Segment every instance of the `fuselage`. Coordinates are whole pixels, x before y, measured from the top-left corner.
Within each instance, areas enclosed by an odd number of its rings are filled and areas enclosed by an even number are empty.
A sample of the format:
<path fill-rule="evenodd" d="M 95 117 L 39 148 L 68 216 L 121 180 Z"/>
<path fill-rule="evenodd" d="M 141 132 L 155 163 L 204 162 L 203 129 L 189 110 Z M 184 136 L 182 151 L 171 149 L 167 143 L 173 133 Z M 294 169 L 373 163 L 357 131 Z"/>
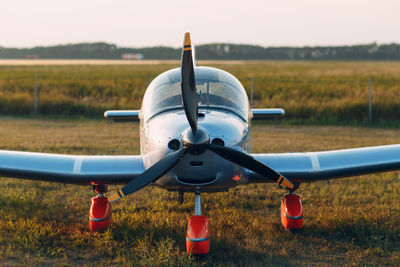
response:
<path fill-rule="evenodd" d="M 243 87 L 238 80 L 228 73 L 218 69 L 206 67 L 196 67 L 195 71 L 197 94 L 199 102 L 198 125 L 208 133 L 211 143 L 237 149 L 246 152 L 251 152 L 251 126 L 249 122 L 249 109 L 247 96 Z M 149 86 L 144 97 L 142 108 L 140 112 L 140 128 L 141 152 L 146 170 L 166 155 L 183 147 L 182 140 L 183 134 L 189 127 L 180 98 L 180 69 L 173 69 L 158 76 Z M 223 191 L 240 184 L 247 183 L 246 171 L 225 159 L 210 151 L 198 154 L 188 154 L 169 172 L 156 182 L 158 186 L 175 191 Z"/>

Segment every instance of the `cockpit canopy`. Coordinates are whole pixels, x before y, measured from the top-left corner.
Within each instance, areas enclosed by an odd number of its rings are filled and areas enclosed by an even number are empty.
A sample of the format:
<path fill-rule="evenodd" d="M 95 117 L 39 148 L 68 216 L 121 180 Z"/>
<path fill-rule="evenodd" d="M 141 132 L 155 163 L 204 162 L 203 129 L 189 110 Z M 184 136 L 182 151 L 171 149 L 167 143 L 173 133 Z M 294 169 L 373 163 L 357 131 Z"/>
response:
<path fill-rule="evenodd" d="M 227 72 L 215 68 L 207 67 L 194 67 L 197 93 L 199 104 L 199 108 L 220 109 L 228 110 L 235 113 L 243 119 L 247 121 L 248 117 L 248 101 L 246 93 L 240 82 L 232 75 Z M 163 73 L 154 79 L 148 87 L 143 100 L 141 113 L 142 119 L 147 120 L 156 115 L 167 110 L 183 108 L 181 93 L 181 77 L 180 68 L 176 68 Z"/>

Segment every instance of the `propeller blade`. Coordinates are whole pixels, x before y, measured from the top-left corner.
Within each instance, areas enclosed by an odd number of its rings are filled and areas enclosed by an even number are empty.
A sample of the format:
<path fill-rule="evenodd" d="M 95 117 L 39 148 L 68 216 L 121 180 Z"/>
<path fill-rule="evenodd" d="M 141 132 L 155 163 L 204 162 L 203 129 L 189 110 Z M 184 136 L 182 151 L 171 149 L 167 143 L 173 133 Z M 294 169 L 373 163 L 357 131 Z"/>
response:
<path fill-rule="evenodd" d="M 109 201 L 112 202 L 120 199 L 139 190 L 145 186 L 156 181 L 170 170 L 180 161 L 184 154 L 186 150 L 184 148 L 169 154 L 159 161 L 152 166 L 140 175 L 133 179 L 126 185 L 121 189 L 116 192 L 112 193 L 108 198 Z"/>
<path fill-rule="evenodd" d="M 226 147 L 217 145 L 207 144 L 203 146 L 205 146 L 210 150 L 222 157 L 236 164 L 253 171 L 265 177 L 275 181 L 280 185 L 282 185 L 289 189 L 294 189 L 294 184 L 290 180 L 286 178 L 282 175 L 265 164 L 255 159 L 249 155 L 245 153 Z"/>
<path fill-rule="evenodd" d="M 182 53 L 181 70 L 181 81 L 182 99 L 185 112 L 186 116 L 191 128 L 194 136 L 196 134 L 197 129 L 198 111 L 198 101 L 196 91 L 194 71 L 194 67 L 192 54 L 192 50 L 190 37 L 190 33 L 185 33 L 184 45 Z"/>

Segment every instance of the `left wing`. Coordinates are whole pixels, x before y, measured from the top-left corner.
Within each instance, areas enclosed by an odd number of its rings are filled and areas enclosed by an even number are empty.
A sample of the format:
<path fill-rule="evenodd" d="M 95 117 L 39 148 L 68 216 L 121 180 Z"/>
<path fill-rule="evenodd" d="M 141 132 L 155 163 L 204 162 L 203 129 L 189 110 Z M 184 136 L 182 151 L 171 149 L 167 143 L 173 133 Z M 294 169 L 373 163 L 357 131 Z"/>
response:
<path fill-rule="evenodd" d="M 10 151 L 0 150 L 0 177 L 3 176 L 39 180 L 64 183 L 81 184 L 88 184 L 95 182 L 110 184 L 121 183 L 127 183 L 145 171 L 142 156 L 91 156 L 67 155 L 43 153 Z"/>
<path fill-rule="evenodd" d="M 400 169 L 400 145 L 388 145 L 381 146 L 316 152 L 296 153 L 260 154 L 251 154 L 254 158 L 262 162 L 296 183 L 307 182 L 368 174 L 379 172 L 398 170 Z M 271 182 L 253 171 L 248 171 L 249 181 L 254 183 L 261 182 Z"/>

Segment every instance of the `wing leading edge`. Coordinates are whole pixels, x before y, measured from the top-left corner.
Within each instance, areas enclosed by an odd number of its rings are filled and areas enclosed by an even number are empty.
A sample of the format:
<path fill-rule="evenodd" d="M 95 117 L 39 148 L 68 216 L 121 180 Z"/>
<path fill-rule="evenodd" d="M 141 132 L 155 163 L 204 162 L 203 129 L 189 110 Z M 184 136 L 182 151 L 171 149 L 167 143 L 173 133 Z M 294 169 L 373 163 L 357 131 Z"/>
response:
<path fill-rule="evenodd" d="M 93 182 L 112 184 L 128 182 L 145 171 L 142 158 L 141 156 L 92 156 L 66 155 L 43 153 L 10 151 L 0 150 L 0 176 L 30 179 L 55 182 L 77 184 L 89 184 Z"/>
<path fill-rule="evenodd" d="M 252 154 L 253 157 L 274 169 L 286 177 L 297 183 L 306 182 L 361 175 L 387 171 L 400 170 L 400 145 L 387 145 L 385 146 L 380 146 L 360 148 L 337 150 L 316 152 L 296 153 L 264 154 Z M 250 182 L 268 182 L 270 181 L 253 172 L 249 171 L 249 178 Z"/>
<path fill-rule="evenodd" d="M 92 156 L 66 155 L 43 153 L 7 151 L 0 150 L 0 176 L 30 179 L 64 183 L 81 184 L 88 184 L 92 182 L 99 182 L 111 184 L 120 183 L 127 183 L 145 171 L 142 156 Z M 316 152 L 265 154 L 252 154 L 252 156 L 280 173 L 295 182 L 307 182 L 360 175 L 400 169 L 400 145 L 381 146 Z M 270 180 L 248 170 L 249 181 L 254 183 L 261 182 L 270 182 Z"/>

